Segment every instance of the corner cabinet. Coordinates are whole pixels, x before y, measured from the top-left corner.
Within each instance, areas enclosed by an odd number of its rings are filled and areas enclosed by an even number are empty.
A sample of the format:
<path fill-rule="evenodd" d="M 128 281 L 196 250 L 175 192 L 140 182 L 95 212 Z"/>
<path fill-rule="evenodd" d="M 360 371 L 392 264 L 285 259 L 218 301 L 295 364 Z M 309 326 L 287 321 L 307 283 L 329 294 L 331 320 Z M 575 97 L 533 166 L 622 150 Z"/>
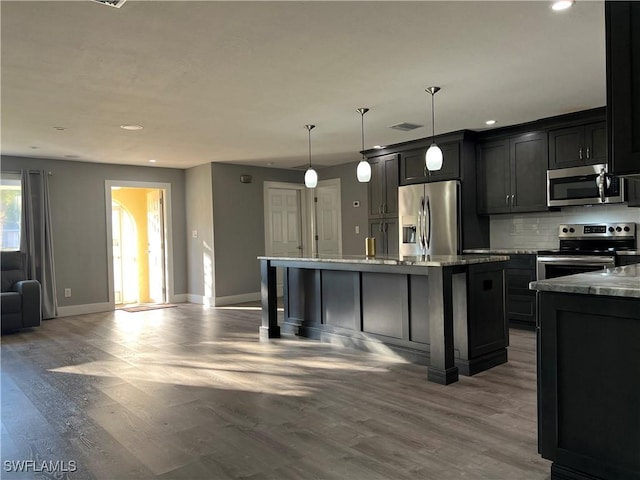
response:
<path fill-rule="evenodd" d="M 477 184 L 478 200 L 478 213 L 488 214 L 544 211 L 548 210 L 546 199 L 546 173 L 548 162 L 547 131 L 537 131 L 504 138 L 496 139 L 480 143 L 477 148 L 478 174 Z"/>
<path fill-rule="evenodd" d="M 605 1 L 607 93 L 607 123 L 609 142 L 609 172 L 619 175 L 627 175 L 640 174 L 640 34 L 640 2 L 628 1 Z"/>
<path fill-rule="evenodd" d="M 607 129 L 606 122 L 602 121 L 585 125 L 581 125 L 551 130 L 549 132 L 549 169 L 557 169 L 596 164 L 605 164 L 607 160 Z"/>

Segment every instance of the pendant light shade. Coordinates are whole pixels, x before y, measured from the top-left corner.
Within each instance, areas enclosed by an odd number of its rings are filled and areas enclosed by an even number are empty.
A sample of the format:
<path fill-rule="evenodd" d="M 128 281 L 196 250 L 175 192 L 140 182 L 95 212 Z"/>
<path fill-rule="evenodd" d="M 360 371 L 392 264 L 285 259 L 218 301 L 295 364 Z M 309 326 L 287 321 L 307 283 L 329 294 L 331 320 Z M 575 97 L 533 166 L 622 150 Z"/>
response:
<path fill-rule="evenodd" d="M 359 182 L 364 183 L 369 182 L 371 178 L 371 166 L 364 156 L 364 114 L 370 110 L 367 108 L 358 108 L 357 110 L 361 115 L 362 149 L 361 147 L 362 155 L 362 159 L 359 163 L 357 167 L 357 178 Z"/>
<path fill-rule="evenodd" d="M 305 182 L 305 186 L 308 188 L 316 188 L 318 181 L 318 176 L 316 171 L 312 168 L 311 163 L 311 130 L 316 126 L 314 125 L 308 124 L 304 126 L 308 131 L 308 137 L 309 159 L 309 166 L 305 174 L 304 178 Z"/>
<path fill-rule="evenodd" d="M 432 127 L 432 143 L 426 153 L 425 158 L 426 168 L 430 171 L 437 171 L 442 168 L 443 160 L 443 155 L 442 151 L 435 142 L 434 138 L 435 136 L 435 124 L 434 101 L 434 96 L 441 88 L 437 87 L 428 87 L 425 91 L 431 94 Z"/>

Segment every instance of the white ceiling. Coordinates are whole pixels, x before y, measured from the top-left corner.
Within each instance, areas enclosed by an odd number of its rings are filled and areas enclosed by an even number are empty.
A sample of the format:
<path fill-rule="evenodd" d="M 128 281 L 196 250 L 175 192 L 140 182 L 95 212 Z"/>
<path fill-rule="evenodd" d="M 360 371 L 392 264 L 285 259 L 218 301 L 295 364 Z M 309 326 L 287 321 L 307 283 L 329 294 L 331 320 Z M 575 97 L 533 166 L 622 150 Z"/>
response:
<path fill-rule="evenodd" d="M 291 167 L 307 163 L 307 122 L 318 125 L 312 133 L 313 164 L 328 165 L 358 160 L 361 140 L 359 106 L 372 109 L 365 117 L 366 148 L 431 136 L 430 101 L 424 87 L 435 85 L 443 88 L 435 97 L 436 134 L 462 129 L 483 129 L 485 120 L 497 119 L 495 128 L 606 104 L 604 8 L 602 1 L 578 1 L 568 12 L 552 12 L 549 1 L 349 2 L 308 2 L 128 1 L 119 9 L 88 1 L 5 1 L 0 1 L 2 53 L 1 62 L 2 154 L 121 164 L 149 165 L 149 159 L 158 159 L 157 166 L 186 168 L 211 161 Z M 391 130 L 390 124 L 410 122 L 427 126 L 410 132 Z M 143 124 L 142 131 L 122 131 L 121 124 Z"/>

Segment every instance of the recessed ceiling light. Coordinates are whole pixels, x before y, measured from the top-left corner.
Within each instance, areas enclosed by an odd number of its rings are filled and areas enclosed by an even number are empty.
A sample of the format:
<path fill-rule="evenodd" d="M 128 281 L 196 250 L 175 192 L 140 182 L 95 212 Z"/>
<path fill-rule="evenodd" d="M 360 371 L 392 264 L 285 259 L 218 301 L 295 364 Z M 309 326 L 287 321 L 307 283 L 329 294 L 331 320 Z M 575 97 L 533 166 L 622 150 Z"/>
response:
<path fill-rule="evenodd" d="M 274 164 L 274 162 L 269 162 L 268 161 L 267 166 L 273 166 Z"/>
<path fill-rule="evenodd" d="M 150 159 L 149 162 L 152 163 L 157 163 L 157 160 L 155 159 Z"/>
<path fill-rule="evenodd" d="M 31 149 L 35 149 L 33 150 L 40 148 L 37 146 L 30 146 Z"/>
<path fill-rule="evenodd" d="M 551 7 L 554 11 L 558 11 L 565 10 L 571 7 L 575 2 L 575 0 L 560 0 L 553 2 L 552 7 Z"/>
<path fill-rule="evenodd" d="M 496 120 L 488 120 L 484 123 L 487 125 L 494 125 L 496 122 Z"/>
<path fill-rule="evenodd" d="M 120 128 L 126 130 L 132 130 L 130 131 L 137 130 L 142 130 L 144 127 L 140 125 L 120 125 Z"/>
<path fill-rule="evenodd" d="M 62 131 L 66 129 L 67 128 L 60 126 L 55 126 L 53 127 L 55 130 Z"/>

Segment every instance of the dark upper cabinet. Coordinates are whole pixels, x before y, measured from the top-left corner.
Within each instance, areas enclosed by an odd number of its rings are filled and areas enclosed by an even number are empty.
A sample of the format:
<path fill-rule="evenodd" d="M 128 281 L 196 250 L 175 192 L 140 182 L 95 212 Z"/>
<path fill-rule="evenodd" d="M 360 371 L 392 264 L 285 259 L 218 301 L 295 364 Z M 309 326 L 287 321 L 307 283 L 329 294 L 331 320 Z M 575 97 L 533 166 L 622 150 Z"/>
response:
<path fill-rule="evenodd" d="M 489 214 L 542 211 L 547 210 L 546 197 L 546 174 L 548 159 L 547 132 L 541 131 L 521 134 L 513 137 L 493 140 L 479 144 L 477 148 L 478 170 L 478 200 L 477 205 L 478 213 Z"/>
<path fill-rule="evenodd" d="M 626 198 L 629 207 L 640 207 L 640 179 L 628 178 L 626 181 Z"/>
<path fill-rule="evenodd" d="M 551 130 L 549 132 L 549 168 L 554 169 L 574 167 L 593 164 L 606 163 L 607 159 L 607 142 L 606 121 L 585 125 L 581 125 Z"/>
<path fill-rule="evenodd" d="M 527 212 L 547 210 L 546 185 L 546 170 L 548 156 L 547 147 L 547 132 L 533 132 L 520 135 L 510 139 L 511 197 L 511 212 Z"/>
<path fill-rule="evenodd" d="M 511 187 L 509 149 L 509 139 L 503 139 L 480 143 L 477 148 L 477 159 L 478 165 L 477 188 L 478 200 L 477 207 L 478 213 L 505 213 L 510 212 L 510 191 Z"/>
<path fill-rule="evenodd" d="M 369 203 L 369 218 L 375 218 L 392 217 L 397 216 L 398 208 L 397 204 L 398 198 L 398 154 L 394 154 L 368 159 L 371 165 L 372 171 L 371 179 L 368 185 Z"/>
<path fill-rule="evenodd" d="M 620 175 L 640 174 L 640 34 L 640 2 L 630 1 L 605 1 L 607 93 L 607 123 L 609 143 L 609 172 Z"/>
<path fill-rule="evenodd" d="M 430 172 L 426 169 L 425 158 L 425 154 L 428 147 L 424 147 L 400 153 L 400 185 L 404 185 L 449 180 L 455 180 L 460 178 L 460 142 L 451 142 L 447 143 L 438 144 L 443 153 L 443 164 L 441 170 Z"/>

